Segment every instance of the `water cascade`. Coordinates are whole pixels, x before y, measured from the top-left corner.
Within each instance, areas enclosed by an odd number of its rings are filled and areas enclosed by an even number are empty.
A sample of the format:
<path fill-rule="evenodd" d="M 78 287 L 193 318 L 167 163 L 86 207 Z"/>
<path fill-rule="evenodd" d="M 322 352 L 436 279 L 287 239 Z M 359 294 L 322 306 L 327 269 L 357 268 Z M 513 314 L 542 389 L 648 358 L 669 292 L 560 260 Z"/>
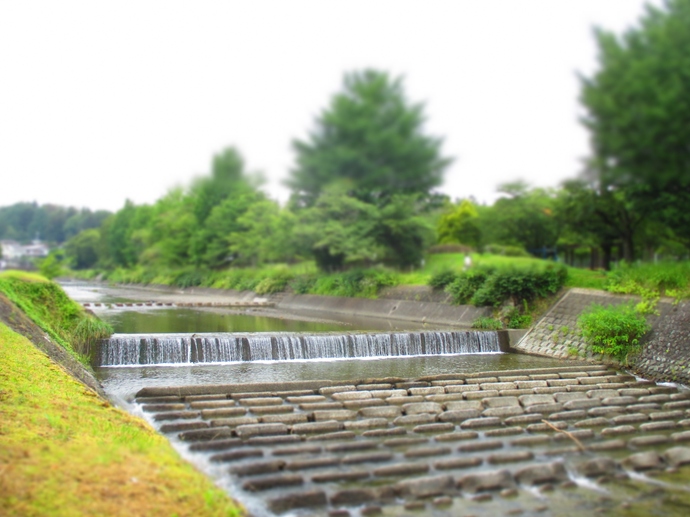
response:
<path fill-rule="evenodd" d="M 297 334 L 251 334 L 247 333 L 205 334 L 116 334 L 101 343 L 96 359 L 96 365 L 103 366 L 214 363 L 253 361 L 387 357 L 406 356 L 500 352 L 501 348 L 498 331 L 430 331 L 424 332 L 342 334 L 301 335 Z"/>

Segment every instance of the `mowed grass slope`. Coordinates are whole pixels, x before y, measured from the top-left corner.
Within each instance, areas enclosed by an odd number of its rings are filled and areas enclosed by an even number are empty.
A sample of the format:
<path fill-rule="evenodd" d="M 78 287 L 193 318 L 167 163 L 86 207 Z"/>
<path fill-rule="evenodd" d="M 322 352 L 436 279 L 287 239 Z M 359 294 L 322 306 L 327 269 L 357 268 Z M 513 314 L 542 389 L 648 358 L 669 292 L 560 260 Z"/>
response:
<path fill-rule="evenodd" d="M 70 376 L 37 349 L 25 338 L 0 323 L 0 515 L 19 516 L 234 516 L 243 514 L 223 491 L 178 456 L 165 438 L 157 434 L 144 422 L 110 405 Z"/>

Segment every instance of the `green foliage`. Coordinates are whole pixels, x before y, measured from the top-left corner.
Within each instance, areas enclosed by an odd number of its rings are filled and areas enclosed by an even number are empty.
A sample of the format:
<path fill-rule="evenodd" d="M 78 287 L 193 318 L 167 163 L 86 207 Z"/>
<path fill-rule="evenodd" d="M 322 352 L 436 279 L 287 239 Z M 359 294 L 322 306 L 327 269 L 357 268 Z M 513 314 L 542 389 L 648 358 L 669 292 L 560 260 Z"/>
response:
<path fill-rule="evenodd" d="M 0 274 L 0 291 L 18 307 L 56 342 L 85 364 L 88 364 L 88 354 L 91 345 L 98 339 L 109 336 L 112 332 L 110 326 L 90 315 L 79 305 L 70 299 L 59 285 L 40 276 L 10 271 Z"/>
<path fill-rule="evenodd" d="M 530 254 L 521 247 L 519 246 L 504 245 L 498 244 L 488 244 L 483 247 L 483 251 L 490 254 L 499 255 L 509 257 L 530 257 Z"/>
<path fill-rule="evenodd" d="M 64 256 L 61 250 L 54 250 L 49 253 L 50 254 L 39 262 L 39 271 L 45 278 L 52 279 L 58 277 L 64 274 L 65 270 L 63 258 Z"/>
<path fill-rule="evenodd" d="M 690 105 L 686 102 L 690 87 L 690 55 L 686 50 L 690 45 L 690 0 L 668 0 L 661 9 L 650 6 L 638 26 L 627 31 L 620 37 L 602 30 L 597 31 L 600 67 L 593 77 L 582 79 L 582 102 L 587 111 L 584 123 L 592 133 L 593 153 L 589 168 L 596 174 L 598 182 L 611 191 L 623 191 L 637 213 L 649 219 L 662 221 L 686 241 L 690 236 L 690 213 L 687 209 L 690 198 L 690 156 L 687 152 L 687 143 L 690 139 Z"/>
<path fill-rule="evenodd" d="M 557 197 L 554 191 L 535 188 L 530 190 L 527 185 L 521 182 L 499 186 L 499 191 L 507 195 L 499 199 L 491 206 L 477 206 L 479 216 L 477 222 L 483 242 L 515 247 L 536 253 L 545 248 L 551 249 L 555 247 L 559 236 L 560 222 L 555 216 Z"/>
<path fill-rule="evenodd" d="M 320 276 L 315 283 L 309 294 L 326 295 L 348 297 L 362 297 L 375 298 L 380 288 L 397 285 L 395 275 L 390 272 L 383 269 L 354 269 L 345 272 Z"/>
<path fill-rule="evenodd" d="M 635 351 L 639 343 L 639 339 L 651 328 L 642 315 L 637 312 L 631 303 L 615 306 L 610 305 L 606 307 L 598 304 L 594 304 L 577 319 L 584 338 L 588 343 L 594 353 L 607 355 L 619 361 L 625 361 L 630 353 Z"/>
<path fill-rule="evenodd" d="M 478 225 L 478 221 L 479 215 L 475 206 L 469 200 L 463 200 L 460 204 L 455 206 L 441 217 L 437 227 L 438 240 L 439 244 L 460 243 L 470 246 L 474 248 L 478 248 L 481 242 L 481 231 Z"/>
<path fill-rule="evenodd" d="M 563 286 L 567 275 L 566 268 L 552 264 L 548 264 L 539 268 L 535 267 L 520 268 L 516 267 L 498 268 L 476 267 L 459 275 L 458 279 L 447 287 L 447 291 L 452 295 L 455 303 L 464 304 L 469 302 L 478 306 L 499 306 L 510 299 L 515 307 L 520 307 L 537 299 L 545 298 L 554 294 Z"/>
<path fill-rule="evenodd" d="M 469 304 L 477 292 L 483 286 L 494 270 L 490 268 L 474 268 L 457 276 L 456 280 L 446 286 L 446 292 L 452 295 L 454 304 Z"/>
<path fill-rule="evenodd" d="M 422 105 L 409 103 L 404 93 L 402 79 L 391 79 L 385 72 L 367 70 L 347 74 L 344 79 L 342 91 L 334 96 L 329 105 L 316 120 L 316 127 L 307 141 L 295 141 L 293 145 L 297 155 L 297 165 L 287 182 L 293 192 L 293 202 L 302 206 L 313 206 L 326 188 L 334 183 L 342 186 L 348 194 L 364 202 L 384 206 L 394 194 L 407 194 L 424 193 L 441 184 L 443 171 L 451 161 L 440 156 L 441 140 L 423 134 L 424 113 Z"/>
<path fill-rule="evenodd" d="M 71 333 L 71 344 L 76 353 L 82 356 L 91 357 L 95 346 L 99 340 L 107 338 L 114 332 L 112 326 L 96 317 L 88 316 L 81 319 Z"/>
<path fill-rule="evenodd" d="M 92 228 L 98 228 L 111 213 L 104 211 L 98 211 L 94 212 L 86 208 L 79 210 L 73 207 L 63 207 L 49 204 L 39 205 L 35 203 L 20 203 L 0 208 L 0 240 L 7 239 L 27 243 L 38 237 L 43 241 L 59 245 L 84 230 Z"/>
<path fill-rule="evenodd" d="M 472 328 L 484 330 L 499 330 L 503 329 L 503 324 L 500 320 L 490 317 L 479 317 L 472 322 Z"/>
<path fill-rule="evenodd" d="M 436 290 L 444 289 L 451 284 L 456 280 L 458 276 L 456 272 L 452 270 L 444 270 L 437 273 L 430 278 L 428 282 L 429 286 Z"/>
<path fill-rule="evenodd" d="M 101 232 L 97 229 L 88 229 L 81 232 L 67 241 L 65 245 L 65 255 L 73 269 L 86 269 L 95 267 L 99 259 L 99 251 L 101 239 Z"/>
<path fill-rule="evenodd" d="M 513 307 L 506 316 L 507 320 L 507 327 L 510 329 L 525 329 L 530 327 L 532 323 L 532 318 L 531 314 L 527 313 L 522 313 L 517 307 Z"/>
<path fill-rule="evenodd" d="M 675 296 L 679 295 L 683 297 L 690 295 L 690 262 L 664 262 L 656 264 L 646 264 L 632 265 L 624 264 L 607 274 L 606 289 L 611 292 L 626 294 L 635 294 L 645 297 L 653 297 L 654 293 L 658 295 L 666 295 L 670 293 Z"/>

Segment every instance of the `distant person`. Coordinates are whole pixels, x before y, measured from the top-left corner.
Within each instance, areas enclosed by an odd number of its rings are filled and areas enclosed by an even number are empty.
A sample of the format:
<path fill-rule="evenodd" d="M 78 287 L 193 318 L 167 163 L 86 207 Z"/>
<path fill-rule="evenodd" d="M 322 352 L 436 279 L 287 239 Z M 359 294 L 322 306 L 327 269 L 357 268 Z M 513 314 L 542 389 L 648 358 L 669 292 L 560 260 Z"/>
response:
<path fill-rule="evenodd" d="M 469 254 L 466 254 L 464 260 L 464 268 L 465 270 L 469 269 L 472 265 L 472 260 Z"/>

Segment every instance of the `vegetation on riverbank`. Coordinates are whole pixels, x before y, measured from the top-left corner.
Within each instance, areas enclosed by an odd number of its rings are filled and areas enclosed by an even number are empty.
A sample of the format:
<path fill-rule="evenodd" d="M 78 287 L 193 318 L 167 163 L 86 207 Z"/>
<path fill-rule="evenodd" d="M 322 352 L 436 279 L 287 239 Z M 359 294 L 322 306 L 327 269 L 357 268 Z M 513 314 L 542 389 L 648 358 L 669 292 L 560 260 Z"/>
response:
<path fill-rule="evenodd" d="M 83 363 L 88 365 L 92 346 L 96 341 L 112 334 L 112 327 L 86 311 L 78 304 L 69 298 L 59 285 L 37 274 L 15 271 L 0 272 L 0 291 L 5 295 L 55 341 Z"/>
<path fill-rule="evenodd" d="M 236 516 L 242 513 L 220 489 L 177 455 L 164 437 L 156 433 L 140 420 L 112 407 L 53 363 L 26 339 L 0 323 L 0 507 L 4 515 L 31 516 L 152 515 L 163 516 L 182 515 Z"/>

